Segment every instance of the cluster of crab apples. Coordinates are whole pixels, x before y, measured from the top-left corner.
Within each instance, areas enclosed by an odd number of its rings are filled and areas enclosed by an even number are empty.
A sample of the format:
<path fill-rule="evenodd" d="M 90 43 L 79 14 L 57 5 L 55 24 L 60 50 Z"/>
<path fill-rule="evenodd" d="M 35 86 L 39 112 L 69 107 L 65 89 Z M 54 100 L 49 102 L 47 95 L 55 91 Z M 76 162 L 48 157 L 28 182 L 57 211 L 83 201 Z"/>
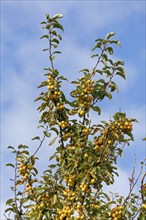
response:
<path fill-rule="evenodd" d="M 19 174 L 23 176 L 21 180 L 21 184 L 25 182 L 27 179 L 29 175 L 31 170 L 33 169 L 33 165 L 31 164 L 28 165 L 24 163 L 21 163 L 19 166 L 18 173 L 19 171 Z"/>
<path fill-rule="evenodd" d="M 47 87 L 49 91 L 48 96 L 49 99 L 55 101 L 56 101 L 60 98 L 61 94 L 60 89 L 59 91 L 60 84 L 56 81 L 54 77 L 50 75 L 48 75 L 48 82 L 47 80 L 48 84 L 48 87 Z"/>
<path fill-rule="evenodd" d="M 124 207 L 122 206 L 117 206 L 111 210 L 111 214 L 112 220 L 120 220 L 121 219 L 123 215 L 123 211 Z"/>
<path fill-rule="evenodd" d="M 94 80 L 90 79 L 86 80 L 88 81 L 83 81 L 81 84 L 80 89 L 78 91 L 78 97 L 77 97 L 79 104 L 79 108 L 78 112 L 79 116 L 83 116 L 90 107 L 93 99 L 92 93 L 93 91 L 93 84 Z"/>

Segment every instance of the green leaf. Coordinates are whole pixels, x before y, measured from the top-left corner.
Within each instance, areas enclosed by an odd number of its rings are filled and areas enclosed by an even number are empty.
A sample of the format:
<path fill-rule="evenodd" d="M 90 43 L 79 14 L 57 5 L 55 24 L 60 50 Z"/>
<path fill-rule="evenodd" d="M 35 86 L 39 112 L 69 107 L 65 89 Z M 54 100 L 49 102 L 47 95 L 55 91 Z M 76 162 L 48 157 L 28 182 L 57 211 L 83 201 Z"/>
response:
<path fill-rule="evenodd" d="M 54 30 L 52 30 L 51 33 L 52 35 L 57 36 L 59 34 Z"/>
<path fill-rule="evenodd" d="M 99 116 L 101 113 L 101 109 L 97 106 L 91 106 L 92 110 L 93 110 L 99 113 L 98 114 Z"/>
<path fill-rule="evenodd" d="M 108 59 L 108 62 L 112 65 L 114 65 L 113 61 L 110 59 Z"/>
<path fill-rule="evenodd" d="M 43 132 L 46 137 L 50 138 L 51 137 L 51 133 L 46 132 L 45 130 L 44 132 Z"/>
<path fill-rule="evenodd" d="M 73 81 L 70 83 L 78 85 L 81 84 L 77 81 Z"/>
<path fill-rule="evenodd" d="M 38 171 L 34 166 L 33 169 L 36 175 L 37 173 L 38 175 Z"/>
<path fill-rule="evenodd" d="M 103 84 L 105 84 L 105 80 L 104 79 L 100 79 L 96 82 L 99 82 Z"/>
<path fill-rule="evenodd" d="M 45 14 L 47 20 L 51 19 L 50 18 L 49 14 Z"/>
<path fill-rule="evenodd" d="M 20 152 L 22 153 L 20 154 L 24 154 L 29 155 L 29 151 L 25 150 L 24 150 Z"/>
<path fill-rule="evenodd" d="M 52 19 L 53 20 L 59 19 L 64 17 L 63 16 L 62 14 L 61 14 L 57 14 L 53 16 Z"/>
<path fill-rule="evenodd" d="M 102 42 L 100 42 L 96 44 L 91 50 L 93 51 L 98 48 L 101 48 Z"/>
<path fill-rule="evenodd" d="M 48 159 L 51 160 L 55 158 L 56 158 L 56 157 L 58 154 L 58 152 L 56 152 Z"/>
<path fill-rule="evenodd" d="M 51 54 L 61 54 L 61 52 L 60 51 L 56 51 Z"/>
<path fill-rule="evenodd" d="M 55 38 L 53 38 L 51 42 L 55 42 L 55 43 L 59 44 L 59 40 Z"/>
<path fill-rule="evenodd" d="M 4 211 L 6 212 L 11 211 L 13 212 L 14 211 L 13 208 L 8 208 Z"/>
<path fill-rule="evenodd" d="M 40 88 L 48 85 L 48 82 L 47 81 L 44 81 L 37 87 Z"/>
<path fill-rule="evenodd" d="M 54 169 L 57 165 L 58 164 L 53 164 L 49 165 L 50 169 Z"/>
<path fill-rule="evenodd" d="M 55 31 L 56 30 L 52 30 L 51 33 L 53 35 L 57 37 L 58 37 L 59 40 L 62 40 L 62 36 Z"/>
<path fill-rule="evenodd" d="M 98 57 L 100 55 L 98 54 L 93 54 L 91 57 L 91 58 Z"/>
<path fill-rule="evenodd" d="M 67 77 L 66 79 L 64 76 L 60 76 L 57 78 L 63 80 L 67 81 Z"/>
<path fill-rule="evenodd" d="M 58 136 L 58 132 L 59 133 L 57 128 L 53 127 L 49 130 L 51 130 L 55 132 Z"/>
<path fill-rule="evenodd" d="M 116 72 L 116 75 L 118 75 L 125 79 L 126 79 L 126 77 L 125 72 Z"/>
<path fill-rule="evenodd" d="M 109 98 L 110 101 L 112 98 L 112 94 L 110 92 L 106 92 L 105 95 L 105 96 Z"/>
<path fill-rule="evenodd" d="M 101 194 L 102 195 L 106 198 L 108 202 L 110 202 L 110 198 L 107 194 L 102 191 Z"/>
<path fill-rule="evenodd" d="M 132 123 L 133 122 L 139 123 L 137 119 L 133 118 L 130 119 Z"/>
<path fill-rule="evenodd" d="M 112 81 L 109 86 L 111 90 L 111 92 L 115 91 L 116 89 L 118 92 L 118 89 L 115 83 Z"/>
<path fill-rule="evenodd" d="M 108 39 L 113 36 L 116 35 L 114 32 L 111 32 L 107 34 L 106 39 Z"/>
<path fill-rule="evenodd" d="M 131 138 L 130 140 L 134 141 L 134 138 L 132 133 L 130 132 L 125 133 Z"/>
<path fill-rule="evenodd" d="M 72 116 L 73 115 L 75 115 L 78 111 L 78 109 L 74 109 L 70 110 L 68 114 Z"/>
<path fill-rule="evenodd" d="M 44 35 L 39 39 L 46 38 L 48 39 L 50 37 L 48 35 Z"/>
<path fill-rule="evenodd" d="M 38 136 L 36 136 L 31 139 L 33 140 L 40 140 L 40 137 Z"/>
<path fill-rule="evenodd" d="M 30 159 L 32 164 L 34 165 L 35 163 L 35 159 L 37 159 L 33 156 L 31 156 Z"/>
<path fill-rule="evenodd" d="M 47 24 L 45 23 L 47 22 L 43 21 L 39 24 Z"/>
<path fill-rule="evenodd" d="M 24 149 L 28 148 L 28 146 L 20 144 L 18 147 L 18 149 Z"/>
<path fill-rule="evenodd" d="M 59 40 L 62 40 L 62 36 L 58 34 L 57 37 L 58 35 Z"/>
<path fill-rule="evenodd" d="M 62 30 L 63 31 L 64 31 L 63 26 L 60 24 L 59 23 L 55 23 L 53 26 L 53 28 L 57 28 Z"/>
<path fill-rule="evenodd" d="M 49 51 L 49 48 L 45 48 L 45 49 L 42 50 L 44 51 Z"/>
<path fill-rule="evenodd" d="M 121 60 L 119 60 L 115 62 L 114 65 L 115 66 L 124 65 L 124 62 Z"/>
<path fill-rule="evenodd" d="M 52 25 L 48 24 L 44 27 L 48 30 L 52 27 L 50 26 Z"/>
<path fill-rule="evenodd" d="M 6 201 L 6 205 L 12 204 L 13 200 L 14 199 L 9 199 Z"/>
<path fill-rule="evenodd" d="M 67 101 L 65 96 L 63 92 L 61 94 L 62 101 L 65 102 Z"/>
<path fill-rule="evenodd" d="M 121 72 L 124 72 L 124 69 L 121 67 L 119 66 L 115 69 Z"/>
<path fill-rule="evenodd" d="M 9 163 L 7 163 L 6 166 L 9 166 L 14 168 L 15 166 L 13 164 Z"/>
<path fill-rule="evenodd" d="M 104 39 L 100 38 L 99 38 L 94 41 L 98 42 L 98 41 L 102 43 L 103 41 L 104 43 Z"/>
<path fill-rule="evenodd" d="M 89 69 L 85 69 L 87 68 L 80 70 L 79 73 L 81 72 L 85 72 L 89 73 Z"/>
<path fill-rule="evenodd" d="M 98 69 L 98 70 L 95 71 L 102 75 L 103 71 Z"/>
<path fill-rule="evenodd" d="M 106 62 L 108 60 L 108 56 L 105 54 L 103 54 L 102 57 Z"/>
<path fill-rule="evenodd" d="M 8 146 L 7 149 L 14 149 L 14 147 L 12 146 Z"/>
<path fill-rule="evenodd" d="M 106 49 L 111 56 L 113 53 L 113 48 L 111 47 L 107 47 Z"/>
<path fill-rule="evenodd" d="M 51 56 L 49 57 L 51 62 L 52 61 L 55 59 L 55 56 Z"/>
<path fill-rule="evenodd" d="M 109 71 L 111 70 L 105 70 L 104 72 L 108 75 L 106 76 L 111 76 L 113 74 Z"/>
<path fill-rule="evenodd" d="M 121 46 L 120 42 L 118 41 L 115 43 L 120 46 Z"/>
<path fill-rule="evenodd" d="M 56 136 L 55 138 L 53 138 L 49 144 L 49 146 L 53 145 L 55 142 L 57 138 Z"/>

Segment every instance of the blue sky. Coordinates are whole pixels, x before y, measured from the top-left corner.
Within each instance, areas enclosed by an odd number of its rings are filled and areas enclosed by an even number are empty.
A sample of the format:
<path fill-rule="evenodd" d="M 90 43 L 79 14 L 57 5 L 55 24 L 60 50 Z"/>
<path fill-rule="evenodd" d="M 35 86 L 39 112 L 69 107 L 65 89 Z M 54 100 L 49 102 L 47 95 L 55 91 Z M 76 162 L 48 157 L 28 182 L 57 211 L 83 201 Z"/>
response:
<path fill-rule="evenodd" d="M 35 111 L 39 103 L 34 103 L 35 98 L 39 93 L 37 86 L 43 79 L 43 68 L 49 65 L 47 55 L 41 50 L 46 47 L 47 42 L 39 39 L 44 33 L 41 27 L 40 23 L 44 18 L 45 13 L 49 13 L 53 15 L 57 13 L 61 13 L 65 16 L 62 21 L 65 30 L 63 34 L 63 40 L 60 46 L 62 53 L 55 62 L 57 68 L 71 80 L 79 76 L 78 71 L 86 67 L 91 68 L 94 62 L 90 58 L 91 54 L 90 50 L 94 44 L 94 40 L 98 38 L 105 37 L 107 33 L 112 31 L 117 33 L 117 38 L 120 40 L 122 47 L 115 50 L 114 59 L 123 59 L 125 62 L 125 67 L 127 74 L 127 80 L 117 79 L 120 92 L 114 95 L 112 103 L 106 101 L 102 104 L 103 110 L 102 119 L 107 119 L 120 108 L 127 113 L 128 117 L 136 117 L 139 122 L 134 128 L 135 142 L 125 149 L 124 158 L 119 161 L 119 166 L 120 178 L 116 181 L 115 186 L 111 189 L 126 193 L 124 189 L 128 189 L 128 177 L 131 173 L 135 153 L 137 156 L 137 163 L 143 159 L 145 152 L 145 148 L 144 144 L 141 140 L 146 134 L 145 124 L 146 120 L 145 113 L 146 107 L 145 98 L 145 14 L 145 1 L 77 1 L 1 1 L 1 89 L 2 91 L 1 100 L 1 169 L 2 211 L 4 208 L 4 203 L 11 195 L 9 178 L 12 173 L 4 164 L 14 160 L 6 148 L 9 145 L 16 146 L 21 143 L 29 145 L 33 152 L 36 143 L 31 142 L 31 138 L 41 133 L 36 128 L 38 124 L 39 114 Z M 48 149 L 45 145 L 44 149 L 40 151 L 40 156 L 43 160 L 40 159 L 39 166 L 45 167 L 44 161 L 49 159 L 49 153 L 53 152 L 53 148 Z M 69 86 L 65 85 L 65 91 L 69 93 Z M 93 114 L 92 116 L 93 120 L 100 120 Z"/>

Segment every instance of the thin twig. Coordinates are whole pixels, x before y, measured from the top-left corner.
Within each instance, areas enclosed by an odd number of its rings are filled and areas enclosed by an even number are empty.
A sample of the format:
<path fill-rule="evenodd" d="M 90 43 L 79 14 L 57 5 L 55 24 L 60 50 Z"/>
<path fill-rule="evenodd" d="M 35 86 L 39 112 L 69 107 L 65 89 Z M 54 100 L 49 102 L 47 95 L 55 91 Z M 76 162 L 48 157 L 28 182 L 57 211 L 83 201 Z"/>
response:
<path fill-rule="evenodd" d="M 135 163 L 134 165 L 132 174 L 132 178 L 130 180 L 130 190 L 128 195 L 125 200 L 123 204 L 123 206 L 126 205 L 126 204 L 130 197 L 132 192 L 138 181 L 142 173 L 143 169 L 143 167 L 145 166 L 141 165 L 141 168 L 138 176 L 136 180 L 135 181 L 134 183 L 135 168 Z"/>
<path fill-rule="evenodd" d="M 104 52 L 106 47 L 106 46 L 105 44 L 104 48 L 103 48 L 101 53 L 92 71 L 91 77 L 93 74 L 94 74 L 97 67 Z"/>
<path fill-rule="evenodd" d="M 50 39 L 49 37 L 49 56 L 51 64 L 52 69 L 54 70 L 54 66 L 52 58 L 52 47 L 51 43 L 52 39 L 51 31 L 52 29 L 50 27 L 49 35 Z"/>
<path fill-rule="evenodd" d="M 34 152 L 32 156 L 36 156 L 34 155 L 38 152 L 42 145 L 45 139 L 46 135 L 44 134 L 43 138 L 40 143 L 38 147 L 35 152 Z"/>

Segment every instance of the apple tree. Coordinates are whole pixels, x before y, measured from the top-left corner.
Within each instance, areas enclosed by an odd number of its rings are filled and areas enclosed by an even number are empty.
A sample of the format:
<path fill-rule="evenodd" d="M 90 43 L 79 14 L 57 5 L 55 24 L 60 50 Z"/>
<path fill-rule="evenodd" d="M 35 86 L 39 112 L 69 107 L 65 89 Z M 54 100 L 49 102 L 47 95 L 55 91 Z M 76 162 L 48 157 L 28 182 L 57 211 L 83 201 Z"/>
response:
<path fill-rule="evenodd" d="M 65 94 L 63 86 L 63 81 L 69 82 L 67 78 L 60 74 L 59 70 L 55 68 L 54 59 L 61 53 L 58 49 L 59 44 L 62 39 L 61 32 L 63 31 L 63 27 L 60 22 L 62 15 L 58 14 L 52 17 L 47 13 L 46 20 L 41 23 L 45 32 L 41 38 L 47 41 L 48 48 L 43 49 L 47 52 L 50 62 L 49 67 L 45 68 L 44 81 L 37 87 L 43 90 L 36 99 L 40 104 L 38 108 L 40 115 L 39 127 L 43 130 L 43 137 L 36 136 L 32 139 L 38 141 L 38 146 L 33 154 L 30 154 L 28 146 L 21 144 L 16 148 L 10 146 L 8 147 L 15 156 L 15 160 L 14 164 L 6 164 L 14 169 L 13 185 L 11 188 L 14 193 L 14 197 L 9 199 L 6 203 L 8 207 L 5 211 L 5 217 L 9 220 L 9 214 L 13 213 L 14 219 L 19 220 L 106 220 L 128 220 L 137 219 L 144 220 L 146 212 L 146 185 L 144 182 L 145 174 L 142 176 L 144 162 L 141 163 L 141 169 L 137 178 L 134 178 L 135 172 L 135 166 L 133 169 L 132 176 L 130 180 L 130 188 L 129 193 L 126 198 L 121 195 L 112 193 L 106 194 L 103 189 L 103 185 L 110 185 L 114 184 L 115 175 L 118 175 L 117 162 L 119 157 L 122 157 L 124 148 L 134 140 L 132 132 L 136 119 L 128 118 L 124 112 L 117 112 L 107 121 L 98 122 L 98 115 L 103 114 L 99 104 L 106 99 L 112 100 L 112 94 L 118 90 L 115 80 L 118 76 L 122 80 L 126 78 L 123 60 L 118 60 L 114 61 L 112 57 L 114 53 L 115 47 L 120 45 L 119 41 L 115 39 L 115 33 L 111 32 L 103 39 L 96 39 L 95 44 L 92 49 L 92 54 L 91 58 L 96 61 L 92 69 L 85 68 L 79 71 L 80 77 L 69 83 L 75 88 L 69 94 Z M 50 146 L 54 144 L 55 153 L 50 156 L 50 162 L 46 161 L 46 170 L 41 174 L 36 162 L 39 158 L 39 149 L 42 148 L 45 138 Z M 141 184 L 139 194 L 133 193 L 133 189 L 139 180 Z M 95 112 L 96 116 L 93 121 L 91 117 L 91 112 Z"/>

